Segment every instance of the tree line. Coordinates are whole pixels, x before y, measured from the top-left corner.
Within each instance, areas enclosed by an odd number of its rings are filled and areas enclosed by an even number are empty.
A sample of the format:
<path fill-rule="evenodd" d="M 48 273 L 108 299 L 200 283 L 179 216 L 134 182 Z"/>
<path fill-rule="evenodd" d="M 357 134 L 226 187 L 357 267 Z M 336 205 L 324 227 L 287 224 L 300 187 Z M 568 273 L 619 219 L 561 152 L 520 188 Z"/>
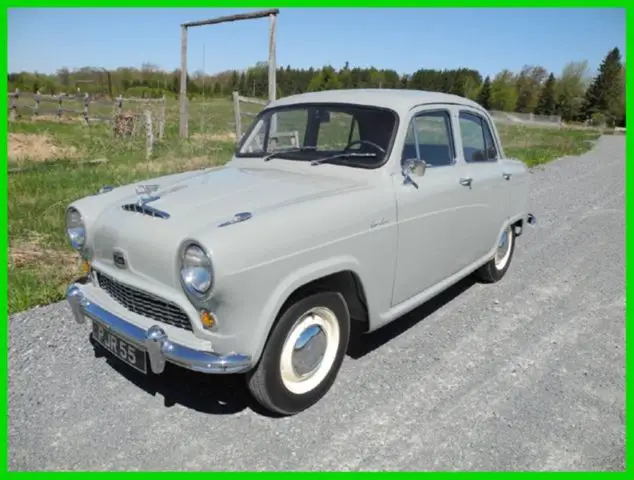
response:
<path fill-rule="evenodd" d="M 491 77 L 484 77 L 478 70 L 467 68 L 439 70 L 422 68 L 411 74 L 401 74 L 388 69 L 350 67 L 348 63 L 339 69 L 329 66 L 318 68 L 299 69 L 288 66 L 277 69 L 277 97 L 310 91 L 347 88 L 401 88 L 439 91 L 463 96 L 476 101 L 489 110 L 561 116 L 564 121 L 589 121 L 625 126 L 625 66 L 618 48 L 614 48 L 606 55 L 594 77 L 589 76 L 587 61 L 569 62 L 558 75 L 539 66 L 526 65 L 518 72 L 504 70 Z M 177 96 L 180 89 L 180 70 L 164 71 L 151 64 L 143 64 L 140 69 L 127 67 L 109 71 L 100 68 L 86 67 L 72 71 L 64 67 L 50 75 L 26 72 L 8 74 L 9 88 L 50 94 L 84 92 L 97 96 L 160 97 L 164 95 Z M 237 90 L 241 95 L 266 98 L 268 94 L 268 67 L 266 62 L 261 62 L 243 71 L 232 70 L 210 75 L 197 71 L 187 77 L 187 88 L 190 99 L 198 97 L 227 97 Z"/>

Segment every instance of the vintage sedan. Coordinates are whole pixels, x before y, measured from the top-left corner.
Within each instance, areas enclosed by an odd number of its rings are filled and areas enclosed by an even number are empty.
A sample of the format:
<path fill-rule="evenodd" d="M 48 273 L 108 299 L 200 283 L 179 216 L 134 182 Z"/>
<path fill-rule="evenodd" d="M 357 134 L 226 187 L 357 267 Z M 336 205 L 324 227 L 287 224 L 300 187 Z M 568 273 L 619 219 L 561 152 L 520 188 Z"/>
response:
<path fill-rule="evenodd" d="M 462 97 L 433 92 L 407 90 L 361 89 L 316 92 L 291 96 L 269 103 L 239 141 L 233 157 L 225 166 L 170 175 L 135 184 L 102 188 L 99 193 L 73 202 L 67 209 L 67 234 L 73 248 L 82 255 L 86 276 L 68 287 L 67 296 L 77 323 L 91 322 L 93 338 L 119 360 L 146 374 L 162 374 L 167 363 L 207 374 L 241 373 L 257 402 L 277 414 L 292 415 L 312 406 L 330 390 L 344 358 L 352 331 L 371 332 L 395 320 L 471 273 L 484 282 L 498 282 L 509 269 L 517 238 L 536 219 L 527 211 L 528 173 L 522 161 L 506 157 L 495 126 L 485 108 Z"/>

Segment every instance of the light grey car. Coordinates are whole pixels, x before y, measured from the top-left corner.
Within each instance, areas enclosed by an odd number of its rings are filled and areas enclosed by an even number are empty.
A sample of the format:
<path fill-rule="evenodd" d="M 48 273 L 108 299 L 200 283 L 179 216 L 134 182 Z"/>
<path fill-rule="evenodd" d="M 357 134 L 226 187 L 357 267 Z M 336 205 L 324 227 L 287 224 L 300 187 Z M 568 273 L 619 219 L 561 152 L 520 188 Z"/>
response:
<path fill-rule="evenodd" d="M 495 126 L 484 108 L 465 98 L 440 93 L 408 90 L 361 89 L 316 92 L 291 96 L 274 101 L 261 112 L 239 142 L 233 157 L 225 166 L 160 177 L 147 182 L 108 188 L 72 203 L 67 209 L 67 233 L 72 245 L 83 257 L 87 277 L 68 286 L 67 297 L 78 324 L 90 320 L 93 338 L 120 360 L 146 374 L 161 374 L 167 363 L 209 374 L 242 373 L 253 396 L 267 409 L 287 416 L 306 409 L 324 396 L 334 382 L 348 347 L 352 321 L 365 333 L 394 321 L 470 273 L 487 282 L 499 281 L 509 268 L 517 237 L 535 217 L 527 211 L 528 170 L 522 162 L 506 157 Z"/>

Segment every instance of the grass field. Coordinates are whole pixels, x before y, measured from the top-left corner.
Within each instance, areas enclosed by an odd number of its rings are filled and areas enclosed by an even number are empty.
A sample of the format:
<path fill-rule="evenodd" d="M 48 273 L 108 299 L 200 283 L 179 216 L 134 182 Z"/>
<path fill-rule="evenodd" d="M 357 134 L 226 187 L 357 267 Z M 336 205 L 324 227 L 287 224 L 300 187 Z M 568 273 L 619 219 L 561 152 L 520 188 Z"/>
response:
<path fill-rule="evenodd" d="M 62 299 L 67 283 L 78 274 L 78 258 L 68 245 L 64 232 L 65 207 L 73 200 L 94 193 L 104 184 L 123 184 L 164 174 L 222 164 L 230 159 L 234 145 L 232 104 L 225 100 L 213 100 L 204 105 L 200 102 L 190 105 L 190 140 L 181 143 L 178 138 L 178 108 L 175 100 L 167 103 L 165 139 L 157 148 L 151 161 L 145 158 L 145 146 L 143 137 L 132 141 L 115 139 L 105 125 L 82 126 L 81 121 L 69 119 L 59 123 L 47 116 L 36 121 L 27 118 L 9 125 L 9 304 L 10 313 Z M 531 167 L 564 155 L 575 155 L 588 150 L 599 135 L 599 131 L 498 125 L 507 156 L 518 157 Z"/>

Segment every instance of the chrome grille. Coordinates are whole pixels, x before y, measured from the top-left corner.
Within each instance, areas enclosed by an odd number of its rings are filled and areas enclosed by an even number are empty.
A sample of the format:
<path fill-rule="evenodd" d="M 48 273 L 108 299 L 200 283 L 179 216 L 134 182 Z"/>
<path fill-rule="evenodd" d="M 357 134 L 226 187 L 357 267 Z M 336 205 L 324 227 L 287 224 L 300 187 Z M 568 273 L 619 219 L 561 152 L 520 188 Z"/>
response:
<path fill-rule="evenodd" d="M 137 203 L 132 203 L 128 204 L 123 204 L 122 209 L 126 211 L 134 212 L 158 218 L 166 219 L 170 217 L 168 213 L 146 205 Z"/>
<path fill-rule="evenodd" d="M 123 284 L 111 277 L 99 271 L 95 271 L 99 286 L 116 301 L 132 312 L 151 319 L 170 325 L 192 331 L 192 327 L 189 318 L 179 306 L 153 295 Z"/>

